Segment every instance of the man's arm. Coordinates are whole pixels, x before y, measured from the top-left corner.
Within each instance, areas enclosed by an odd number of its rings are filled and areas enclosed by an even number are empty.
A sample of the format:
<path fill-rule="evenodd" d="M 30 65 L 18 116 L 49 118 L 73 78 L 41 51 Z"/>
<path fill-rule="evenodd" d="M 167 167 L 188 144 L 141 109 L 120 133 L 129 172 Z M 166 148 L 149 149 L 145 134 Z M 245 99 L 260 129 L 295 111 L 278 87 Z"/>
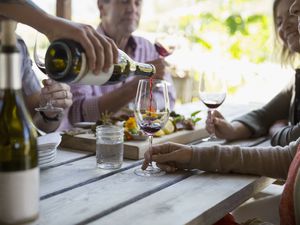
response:
<path fill-rule="evenodd" d="M 78 42 L 83 46 L 88 58 L 89 68 L 96 74 L 102 70 L 107 71 L 112 64 L 117 62 L 118 51 L 116 46 L 113 41 L 97 33 L 97 31 L 88 25 L 76 23 L 57 17 L 50 15 L 38 7 L 30 0 L 0 0 L 0 15 L 7 17 L 30 26 L 45 34 L 51 41 L 62 38 L 71 39 Z"/>

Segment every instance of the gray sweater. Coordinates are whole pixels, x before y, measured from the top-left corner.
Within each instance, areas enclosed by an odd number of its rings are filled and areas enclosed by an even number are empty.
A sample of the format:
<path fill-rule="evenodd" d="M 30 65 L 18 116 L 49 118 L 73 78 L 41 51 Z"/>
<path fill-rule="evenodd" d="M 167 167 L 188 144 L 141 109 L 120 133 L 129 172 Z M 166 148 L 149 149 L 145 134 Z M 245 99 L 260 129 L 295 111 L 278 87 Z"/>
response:
<path fill-rule="evenodd" d="M 283 146 L 287 145 L 292 141 L 297 140 L 300 135 L 300 124 L 298 123 L 296 124 L 294 120 L 294 111 L 295 103 L 294 105 L 295 97 L 295 91 L 294 78 L 286 87 L 269 102 L 261 108 L 250 112 L 234 120 L 242 123 L 248 127 L 252 132 L 253 137 L 257 137 L 267 135 L 270 127 L 278 120 L 289 120 L 289 125 L 283 128 L 271 137 L 271 143 L 273 146 L 278 145 Z"/>
<path fill-rule="evenodd" d="M 191 161 L 187 167 L 213 172 L 226 173 L 230 172 L 234 173 L 258 175 L 275 178 L 286 179 L 287 177 L 289 167 L 296 153 L 300 141 L 299 137 L 295 142 L 291 142 L 288 146 L 283 147 L 279 146 L 271 147 L 258 147 L 223 146 L 219 145 L 211 147 L 192 146 L 193 152 L 193 156 Z"/>

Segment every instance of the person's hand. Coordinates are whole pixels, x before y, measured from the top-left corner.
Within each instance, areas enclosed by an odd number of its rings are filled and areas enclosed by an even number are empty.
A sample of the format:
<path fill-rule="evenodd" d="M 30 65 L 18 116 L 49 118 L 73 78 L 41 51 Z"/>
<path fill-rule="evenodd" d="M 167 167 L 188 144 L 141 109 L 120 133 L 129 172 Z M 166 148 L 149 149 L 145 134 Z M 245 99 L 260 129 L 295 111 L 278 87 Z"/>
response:
<path fill-rule="evenodd" d="M 208 133 L 212 133 L 214 132 L 216 136 L 217 137 L 221 139 L 232 140 L 234 139 L 235 131 L 235 130 L 232 124 L 226 120 L 220 112 L 216 110 L 214 110 L 213 113 L 213 115 L 209 110 L 206 122 L 206 127 L 205 127 Z"/>
<path fill-rule="evenodd" d="M 272 136 L 276 134 L 277 132 L 288 125 L 288 121 L 286 120 L 279 120 L 277 121 L 270 127 L 269 131 L 269 135 Z"/>
<path fill-rule="evenodd" d="M 180 144 L 172 143 L 163 143 L 165 144 L 153 145 L 151 149 L 147 151 L 144 155 L 145 158 L 142 167 L 144 171 L 148 166 L 151 161 L 155 161 L 157 166 L 161 169 L 167 172 L 174 172 L 179 169 L 183 169 L 187 168 L 187 164 L 191 161 L 192 157 L 192 148 L 189 146 Z"/>
<path fill-rule="evenodd" d="M 44 34 L 48 37 L 51 42 L 57 39 L 71 39 L 75 41 L 79 42 L 84 49 L 87 56 L 89 67 L 96 75 L 101 71 L 107 72 L 112 64 L 117 63 L 118 57 L 118 49 L 114 42 L 110 39 L 98 33 L 95 29 L 88 25 L 77 23 L 67 20 L 61 18 L 55 17 L 47 27 L 49 26 L 49 30 L 44 31 Z"/>
<path fill-rule="evenodd" d="M 163 79 L 166 72 L 166 63 L 164 59 L 165 58 L 159 58 L 157 59 L 152 61 L 146 62 L 146 63 L 154 65 L 156 69 L 156 73 L 152 76 L 152 78 L 157 79 Z"/>
<path fill-rule="evenodd" d="M 50 79 L 44 79 L 43 82 L 44 86 L 41 91 L 41 101 L 45 103 L 46 102 L 51 100 L 53 106 L 65 109 L 69 108 L 72 104 L 72 94 L 70 91 L 70 86 L 64 83 L 60 83 Z"/>

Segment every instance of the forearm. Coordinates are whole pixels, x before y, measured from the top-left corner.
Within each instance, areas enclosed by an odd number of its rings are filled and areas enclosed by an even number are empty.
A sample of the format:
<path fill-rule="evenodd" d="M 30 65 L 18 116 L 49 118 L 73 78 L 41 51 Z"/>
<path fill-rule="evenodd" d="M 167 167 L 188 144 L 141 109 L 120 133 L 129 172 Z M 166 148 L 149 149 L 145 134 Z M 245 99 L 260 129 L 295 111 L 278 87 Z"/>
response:
<path fill-rule="evenodd" d="M 236 121 L 231 122 L 231 123 L 233 130 L 232 135 L 231 133 L 232 138 L 228 141 L 237 140 L 246 139 L 251 137 L 252 135 L 252 133 L 250 129 L 244 124 L 237 121 Z"/>
<path fill-rule="evenodd" d="M 48 36 L 51 32 L 51 26 L 47 25 L 46 27 L 45 24 L 59 22 L 60 19 L 48 14 L 42 10 L 42 9 L 35 5 L 32 1 L 28 0 L 9 0 L 7 1 L 1 1 L 0 4 L 0 14 L 4 16 L 12 19 L 18 22 L 20 22 L 28 25 L 38 30 Z"/>
<path fill-rule="evenodd" d="M 273 135 L 271 139 L 271 143 L 273 146 L 280 145 L 278 146 L 283 146 L 287 145 L 291 142 L 297 140 L 300 136 L 300 124 L 298 123 L 299 124 L 284 127 Z"/>
<path fill-rule="evenodd" d="M 193 156 L 190 164 L 190 168 L 196 168 L 202 170 L 213 172 L 229 173 L 231 172 L 235 173 L 259 175 L 285 179 L 287 175 L 289 167 L 298 146 L 299 140 L 295 141 L 288 146 L 282 147 L 277 146 L 272 148 L 268 147 L 253 147 L 225 146 L 203 147 L 193 146 Z"/>
<path fill-rule="evenodd" d="M 139 79 L 135 78 L 128 82 L 127 82 L 121 87 L 115 90 L 100 97 L 99 96 L 98 103 L 98 107 L 100 112 L 104 112 L 106 111 L 115 113 L 125 106 L 135 98 Z"/>

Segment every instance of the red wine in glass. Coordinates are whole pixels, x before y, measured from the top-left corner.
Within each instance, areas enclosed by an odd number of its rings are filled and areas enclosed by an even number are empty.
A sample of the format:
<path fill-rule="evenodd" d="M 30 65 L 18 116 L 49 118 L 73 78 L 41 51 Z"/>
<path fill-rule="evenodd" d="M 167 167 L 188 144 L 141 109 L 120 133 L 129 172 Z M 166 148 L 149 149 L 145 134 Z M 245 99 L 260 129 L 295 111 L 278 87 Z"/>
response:
<path fill-rule="evenodd" d="M 140 125 L 140 128 L 147 134 L 152 134 L 152 135 L 157 132 L 162 128 L 161 125 L 157 124 L 151 124 L 151 122 L 147 123 L 147 122 L 145 123 Z"/>
<path fill-rule="evenodd" d="M 213 111 L 219 107 L 221 105 L 222 105 L 225 100 L 226 96 L 226 84 L 224 76 L 223 77 L 221 73 L 210 73 L 206 74 L 207 73 L 200 75 L 199 84 L 199 96 L 201 101 L 205 104 L 208 109 L 209 113 L 209 115 L 213 115 Z M 212 130 L 210 136 L 207 138 L 202 139 L 202 141 L 213 141 L 218 140 L 214 132 L 214 130 Z M 211 128 L 214 129 L 214 126 L 213 121 L 209 121 L 213 127 Z"/>
<path fill-rule="evenodd" d="M 158 42 L 157 43 L 156 41 L 154 45 L 157 52 L 160 56 L 165 57 L 166 57 L 172 54 L 174 50 L 174 48 L 169 48 L 169 50 L 166 49 L 163 45 Z"/>
<path fill-rule="evenodd" d="M 224 102 L 225 98 L 225 96 L 222 101 L 222 96 L 220 100 L 207 100 L 207 102 L 204 98 L 202 101 L 209 109 L 215 109 L 217 108 Z"/>
<path fill-rule="evenodd" d="M 152 145 L 153 135 L 162 128 L 163 128 L 167 121 L 168 121 L 170 109 L 170 105 L 169 101 L 167 84 L 164 80 L 148 79 L 142 79 L 139 81 L 135 103 L 135 108 L 134 112 L 137 123 L 141 130 L 142 130 L 148 135 L 149 139 L 149 148 L 151 149 Z M 142 176 L 159 176 L 165 173 L 158 168 L 153 167 L 151 162 L 149 162 L 149 165 L 145 171 L 140 168 L 135 170 L 135 174 Z"/>

